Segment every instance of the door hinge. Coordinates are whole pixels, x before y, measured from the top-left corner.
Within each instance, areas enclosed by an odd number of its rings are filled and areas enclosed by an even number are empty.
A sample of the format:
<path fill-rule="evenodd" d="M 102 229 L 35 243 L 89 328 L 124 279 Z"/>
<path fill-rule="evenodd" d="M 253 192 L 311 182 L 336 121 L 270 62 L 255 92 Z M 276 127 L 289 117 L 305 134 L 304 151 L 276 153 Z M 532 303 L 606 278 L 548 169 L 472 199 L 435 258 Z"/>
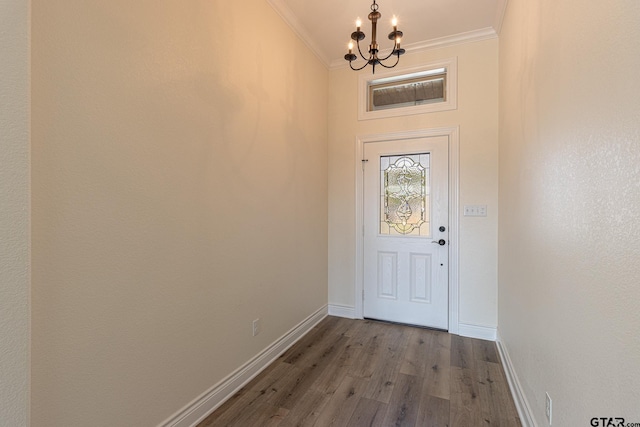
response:
<path fill-rule="evenodd" d="M 363 170 L 364 170 L 366 163 L 370 160 L 366 159 L 362 159 L 361 162 L 362 162 L 362 166 Z"/>

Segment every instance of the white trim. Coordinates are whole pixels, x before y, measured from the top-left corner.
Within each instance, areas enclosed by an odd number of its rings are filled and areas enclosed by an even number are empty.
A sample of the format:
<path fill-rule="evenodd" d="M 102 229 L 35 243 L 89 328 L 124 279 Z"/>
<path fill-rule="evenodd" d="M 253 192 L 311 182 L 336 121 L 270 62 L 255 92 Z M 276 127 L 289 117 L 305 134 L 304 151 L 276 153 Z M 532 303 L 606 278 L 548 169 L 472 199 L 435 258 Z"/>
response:
<path fill-rule="evenodd" d="M 365 143 L 440 136 L 447 136 L 449 140 L 449 291 L 449 314 L 448 318 L 449 332 L 453 334 L 459 333 L 459 202 L 459 127 L 452 127 L 425 129 L 413 131 L 357 136 L 355 145 L 356 155 L 355 175 L 356 179 L 355 185 L 356 243 L 355 251 L 356 255 L 356 269 L 355 274 L 356 282 L 354 287 L 355 301 L 355 318 L 363 319 L 363 270 L 364 266 L 363 251 L 363 167 L 361 161 L 363 157 Z"/>
<path fill-rule="evenodd" d="M 452 57 L 423 64 L 417 67 L 405 68 L 401 68 L 375 75 L 369 74 L 361 74 L 359 77 L 358 92 L 358 121 L 365 120 L 420 114 L 457 109 L 457 57 Z M 445 68 L 446 79 L 445 90 L 445 101 L 397 108 L 391 108 L 374 111 L 366 111 L 369 104 L 369 86 L 378 80 L 435 70 Z"/>
<path fill-rule="evenodd" d="M 459 44 L 477 42 L 497 38 L 498 34 L 493 27 L 488 27 L 481 29 L 462 33 L 404 45 L 402 46 L 408 54 L 412 54 Z M 343 59 L 335 59 L 330 62 L 330 69 L 337 69 L 344 68 L 349 66 L 348 62 Z M 388 54 L 390 50 L 380 52 L 380 56 Z"/>
<path fill-rule="evenodd" d="M 296 16 L 286 4 L 283 0 L 267 0 L 267 2 L 302 41 L 328 69 L 332 61 L 324 53 L 300 22 Z"/>
<path fill-rule="evenodd" d="M 325 305 L 285 334 L 227 377 L 160 424 L 159 427 L 191 427 L 195 426 L 236 393 L 242 387 L 250 381 L 289 348 L 313 328 L 317 324 L 327 316 L 327 305 Z"/>
<path fill-rule="evenodd" d="M 449 247 L 449 332 L 455 334 L 459 334 L 459 127 L 448 128 L 449 134 L 449 238 L 450 242 Z"/>
<path fill-rule="evenodd" d="M 491 327 L 476 325 L 459 323 L 459 335 L 461 336 L 479 339 L 491 341 L 496 341 L 497 334 L 497 330 L 495 327 Z"/>
<path fill-rule="evenodd" d="M 497 336 L 497 345 L 498 351 L 510 389 L 521 423 L 523 427 L 538 427 L 538 426 L 532 414 L 531 408 L 525 395 L 511 360 L 505 344 L 498 333 Z"/>
<path fill-rule="evenodd" d="M 334 304 L 329 304 L 328 309 L 328 314 L 332 316 L 343 317 L 343 318 L 354 319 L 356 318 L 355 311 L 355 307 L 351 306 L 347 306 Z"/>

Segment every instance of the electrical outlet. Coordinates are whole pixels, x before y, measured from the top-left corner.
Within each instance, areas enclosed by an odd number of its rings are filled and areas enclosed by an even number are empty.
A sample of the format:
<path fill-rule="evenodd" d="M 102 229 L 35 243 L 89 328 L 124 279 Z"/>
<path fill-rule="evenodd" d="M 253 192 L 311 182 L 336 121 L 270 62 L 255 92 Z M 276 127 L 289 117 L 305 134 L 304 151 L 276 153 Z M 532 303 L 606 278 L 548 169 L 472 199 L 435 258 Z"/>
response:
<path fill-rule="evenodd" d="M 546 401 L 545 410 L 546 416 L 550 427 L 552 424 L 552 401 L 548 393 L 546 391 L 545 396 L 546 394 Z"/>
<path fill-rule="evenodd" d="M 260 332 L 261 330 L 260 319 L 258 318 L 252 322 L 252 330 L 253 336 L 257 336 Z"/>

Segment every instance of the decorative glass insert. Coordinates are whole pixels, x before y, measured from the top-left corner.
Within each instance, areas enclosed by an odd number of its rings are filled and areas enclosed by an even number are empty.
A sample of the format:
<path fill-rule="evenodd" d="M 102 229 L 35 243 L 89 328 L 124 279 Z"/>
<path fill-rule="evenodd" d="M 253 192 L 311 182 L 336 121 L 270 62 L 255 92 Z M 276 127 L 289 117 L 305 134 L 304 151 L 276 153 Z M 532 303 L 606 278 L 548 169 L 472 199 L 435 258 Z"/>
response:
<path fill-rule="evenodd" d="M 429 153 L 422 154 L 391 156 L 384 156 L 380 158 L 381 183 L 381 192 L 380 233 L 386 235 L 407 235 L 429 237 L 429 222 Z"/>

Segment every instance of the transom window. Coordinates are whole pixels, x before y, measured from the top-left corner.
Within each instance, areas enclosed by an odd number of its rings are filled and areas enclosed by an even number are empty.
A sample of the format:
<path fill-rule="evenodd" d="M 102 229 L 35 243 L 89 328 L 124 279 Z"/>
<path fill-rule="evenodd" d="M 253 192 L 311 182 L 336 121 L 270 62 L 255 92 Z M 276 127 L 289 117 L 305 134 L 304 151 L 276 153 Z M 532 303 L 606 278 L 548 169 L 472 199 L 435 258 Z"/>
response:
<path fill-rule="evenodd" d="M 372 82 L 369 85 L 368 102 L 369 100 L 368 111 L 375 111 L 384 109 L 405 107 L 446 101 L 446 69 L 441 68 L 417 77 L 412 77 L 400 76 L 389 81 L 380 81 L 376 83 Z"/>
<path fill-rule="evenodd" d="M 456 58 L 435 62 L 419 67 L 382 75 L 372 75 L 368 74 L 360 76 L 359 97 L 359 120 L 363 120 L 450 110 L 457 108 L 457 62 Z"/>

